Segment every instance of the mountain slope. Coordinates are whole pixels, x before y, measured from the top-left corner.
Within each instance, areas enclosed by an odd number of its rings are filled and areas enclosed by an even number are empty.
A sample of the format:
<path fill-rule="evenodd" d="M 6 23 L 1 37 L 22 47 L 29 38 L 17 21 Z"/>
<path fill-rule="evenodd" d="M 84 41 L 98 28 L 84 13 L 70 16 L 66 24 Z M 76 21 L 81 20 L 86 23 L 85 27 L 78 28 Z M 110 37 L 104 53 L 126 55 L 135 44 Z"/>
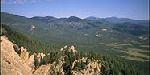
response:
<path fill-rule="evenodd" d="M 108 22 L 103 19 L 99 21 L 100 20 L 91 20 L 81 19 L 77 17 L 61 18 L 56 18 L 51 21 L 47 21 L 49 20 L 45 17 L 42 17 L 42 19 L 28 18 L 16 15 L 5 13 L 1 13 L 2 23 L 7 25 L 14 30 L 26 35 L 31 37 L 37 40 L 44 42 L 43 46 L 41 43 L 34 42 L 33 45 L 28 44 L 29 42 L 33 42 L 31 40 L 26 43 L 23 44 L 21 40 L 20 41 L 18 36 L 17 38 L 17 42 L 19 40 L 20 45 L 22 45 L 28 48 L 30 48 L 31 52 L 34 52 L 31 50 L 35 50 L 45 52 L 50 50 L 47 49 L 49 49 L 53 50 L 54 48 L 58 49 L 64 46 L 65 45 L 76 45 L 80 52 L 81 51 L 88 52 L 90 51 L 98 54 L 111 56 L 114 59 L 118 57 L 123 61 L 124 59 L 126 63 L 128 63 L 136 65 L 138 70 L 142 71 L 144 75 L 146 74 L 147 75 L 148 73 L 148 69 L 149 67 L 147 66 L 149 62 L 149 40 L 149 25 L 146 25 L 142 23 L 137 24 L 133 23 L 125 22 L 127 23 L 122 23 L 118 22 L 117 24 L 115 23 Z M 46 44 L 47 45 L 49 46 L 47 48 Z M 31 45 L 32 46 L 34 47 L 32 49 Z M 10 36 L 14 37 L 13 35 Z M 37 44 L 39 45 L 34 45 Z"/>
<path fill-rule="evenodd" d="M 2 17 L 2 23 L 7 24 L 12 27 L 20 30 L 21 32 L 26 34 L 43 41 L 47 42 L 52 45 L 55 46 L 57 46 L 55 44 L 59 45 L 59 47 L 63 46 L 63 44 L 67 44 L 69 43 L 79 45 L 79 48 L 89 50 L 96 48 L 96 49 L 94 50 L 102 52 L 100 49 L 105 50 L 110 47 L 106 44 L 116 43 L 120 44 L 133 43 L 132 41 L 137 41 L 144 45 L 148 44 L 148 38 L 147 34 L 149 33 L 148 25 L 137 24 L 129 23 L 122 23 L 118 22 L 118 24 L 107 23 L 102 21 L 88 20 L 77 18 L 79 17 L 72 16 L 68 18 L 56 18 L 48 16 L 46 17 L 38 17 L 28 18 L 20 16 L 10 14 L 6 13 L 1 13 Z M 49 21 L 47 20 L 51 19 L 54 20 L 49 22 Z M 131 47 L 135 47 L 133 44 Z M 138 33 L 138 36 L 134 36 L 137 35 Z M 116 19 L 119 20 L 119 18 Z M 102 51 L 103 52 L 105 52 L 106 51 Z M 53 42 L 55 43 L 50 43 Z M 120 48 L 123 49 L 125 48 Z"/>
<path fill-rule="evenodd" d="M 1 68 L 2 69 L 1 73 L 4 74 L 8 75 L 11 74 L 16 75 L 20 74 L 35 75 L 49 75 L 53 74 L 62 75 L 72 75 L 76 74 L 83 75 L 99 75 L 112 74 L 116 74 L 131 75 L 140 74 L 133 69 L 127 69 L 128 65 L 125 64 L 120 62 L 117 60 L 112 60 L 111 58 L 103 56 L 104 57 L 100 57 L 93 54 L 92 53 L 86 54 L 78 52 L 74 46 L 69 47 L 65 46 L 65 47 L 60 49 L 60 50 L 44 54 L 42 53 L 36 53 L 36 51 L 33 55 L 31 54 L 29 55 L 30 52 L 26 51 L 28 50 L 22 47 L 17 48 L 19 50 L 17 51 L 16 49 L 17 44 L 13 44 L 7 37 L 3 36 L 1 36 L 1 41 L 2 47 L 1 45 L 2 52 L 2 56 L 1 54 L 2 59 Z M 42 54 L 39 59 L 39 54 Z M 116 67 L 119 65 L 120 68 Z M 17 52 L 19 51 L 20 51 L 19 53 Z M 54 59 L 53 61 L 51 60 Z M 112 63 L 109 62 L 111 61 Z M 23 39 L 22 41 L 24 41 Z M 15 47 L 13 46 L 15 45 Z M 39 60 L 40 58 L 40 62 Z M 111 67 L 112 66 L 114 67 Z"/>

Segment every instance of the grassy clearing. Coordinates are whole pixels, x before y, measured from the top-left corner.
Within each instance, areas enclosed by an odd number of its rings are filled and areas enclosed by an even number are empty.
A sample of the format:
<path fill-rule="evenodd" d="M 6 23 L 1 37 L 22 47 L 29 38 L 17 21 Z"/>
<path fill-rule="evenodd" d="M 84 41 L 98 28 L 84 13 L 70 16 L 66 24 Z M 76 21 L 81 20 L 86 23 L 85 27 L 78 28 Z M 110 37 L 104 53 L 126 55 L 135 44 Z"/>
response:
<path fill-rule="evenodd" d="M 115 48 L 116 49 L 124 49 L 124 47 L 129 47 L 133 45 L 129 43 L 126 44 L 124 42 L 123 44 L 113 43 L 109 43 L 111 44 L 106 44 L 107 47 Z"/>
<path fill-rule="evenodd" d="M 143 53 L 143 52 L 148 53 L 150 51 L 141 49 L 135 48 L 128 48 L 124 51 L 120 51 L 127 54 L 126 56 L 120 56 L 122 57 L 130 60 L 143 61 L 149 61 L 150 56 Z"/>
<path fill-rule="evenodd" d="M 140 45 L 140 47 L 147 48 L 149 48 L 149 45 Z"/>
<path fill-rule="evenodd" d="M 150 60 L 146 60 L 138 57 L 128 56 L 120 56 L 123 58 L 130 60 L 140 61 L 145 62 L 143 61 L 148 61 Z"/>

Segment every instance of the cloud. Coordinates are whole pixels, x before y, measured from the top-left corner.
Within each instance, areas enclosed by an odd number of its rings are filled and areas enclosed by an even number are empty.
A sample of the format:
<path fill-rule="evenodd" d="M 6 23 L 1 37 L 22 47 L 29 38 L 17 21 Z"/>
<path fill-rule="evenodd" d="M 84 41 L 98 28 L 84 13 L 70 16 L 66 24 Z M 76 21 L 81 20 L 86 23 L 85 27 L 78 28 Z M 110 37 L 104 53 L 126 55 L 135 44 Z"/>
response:
<path fill-rule="evenodd" d="M 30 3 L 34 3 L 42 1 L 53 1 L 51 0 L 1 0 L 1 3 L 4 4 L 19 4 Z"/>
<path fill-rule="evenodd" d="M 21 4 L 26 2 L 27 1 L 29 0 L 1 0 L 1 3 L 6 4 Z"/>

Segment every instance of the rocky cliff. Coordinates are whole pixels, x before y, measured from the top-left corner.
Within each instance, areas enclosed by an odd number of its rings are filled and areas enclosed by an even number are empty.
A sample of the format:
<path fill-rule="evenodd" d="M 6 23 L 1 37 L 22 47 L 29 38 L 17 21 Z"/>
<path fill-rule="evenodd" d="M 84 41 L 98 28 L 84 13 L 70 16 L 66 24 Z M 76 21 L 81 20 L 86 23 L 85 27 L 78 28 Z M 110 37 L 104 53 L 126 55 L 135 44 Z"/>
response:
<path fill-rule="evenodd" d="M 18 55 L 15 51 L 13 47 L 14 44 L 7 39 L 7 37 L 3 36 L 1 36 L 1 74 L 4 75 L 32 75 L 32 68 L 28 65 L 27 60 L 28 60 L 27 56 L 28 58 L 28 54 L 29 53 L 25 54 L 24 58 L 26 59 L 24 59 Z"/>

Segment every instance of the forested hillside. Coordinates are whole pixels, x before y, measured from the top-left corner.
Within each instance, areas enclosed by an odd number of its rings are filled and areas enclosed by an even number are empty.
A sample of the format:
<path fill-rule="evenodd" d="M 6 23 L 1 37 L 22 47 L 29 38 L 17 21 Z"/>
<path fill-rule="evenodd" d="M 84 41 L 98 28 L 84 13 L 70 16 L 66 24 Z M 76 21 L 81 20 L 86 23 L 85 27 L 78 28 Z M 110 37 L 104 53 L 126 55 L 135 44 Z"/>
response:
<path fill-rule="evenodd" d="M 65 74 L 66 75 L 70 75 L 75 71 L 79 72 L 84 69 L 86 69 L 87 64 L 95 60 L 98 60 L 98 64 L 99 63 L 101 64 L 100 73 L 97 75 L 101 74 L 102 75 L 112 75 L 110 74 L 117 75 L 141 75 L 140 71 L 138 71 L 134 65 L 135 64 L 128 63 L 128 64 L 123 61 L 119 60 L 119 59 L 108 56 L 104 56 L 99 54 L 95 54 L 94 52 L 86 52 L 78 51 L 78 48 L 77 50 L 78 52 L 74 54 L 74 53 L 66 51 L 69 50 L 69 46 L 68 48 L 63 48 L 63 52 L 61 47 L 61 49 L 55 49 L 50 47 L 46 44 L 35 39 L 25 35 L 19 32 L 18 32 L 7 25 L 1 24 L 1 27 L 2 31 L 1 36 L 7 36 L 9 40 L 10 40 L 14 43 L 18 45 L 19 47 L 23 46 L 23 47 L 27 48 L 31 56 L 34 52 L 41 52 L 45 54 L 46 54 L 46 55 L 43 60 L 39 63 L 36 61 L 35 62 L 35 69 L 36 69 L 41 66 L 39 65 L 48 64 L 53 64 L 54 62 L 58 63 L 60 59 L 59 58 L 63 56 L 65 56 L 65 60 L 64 58 L 65 64 L 64 62 L 62 66 Z M 76 60 L 79 60 L 83 58 L 86 58 L 91 61 L 89 61 L 77 63 L 74 68 L 74 69 L 70 67 L 72 67 L 72 63 Z M 60 74 L 58 72 L 54 73 L 55 71 L 52 73 L 58 75 Z M 47 53 L 48 53 L 50 54 L 47 55 Z"/>

